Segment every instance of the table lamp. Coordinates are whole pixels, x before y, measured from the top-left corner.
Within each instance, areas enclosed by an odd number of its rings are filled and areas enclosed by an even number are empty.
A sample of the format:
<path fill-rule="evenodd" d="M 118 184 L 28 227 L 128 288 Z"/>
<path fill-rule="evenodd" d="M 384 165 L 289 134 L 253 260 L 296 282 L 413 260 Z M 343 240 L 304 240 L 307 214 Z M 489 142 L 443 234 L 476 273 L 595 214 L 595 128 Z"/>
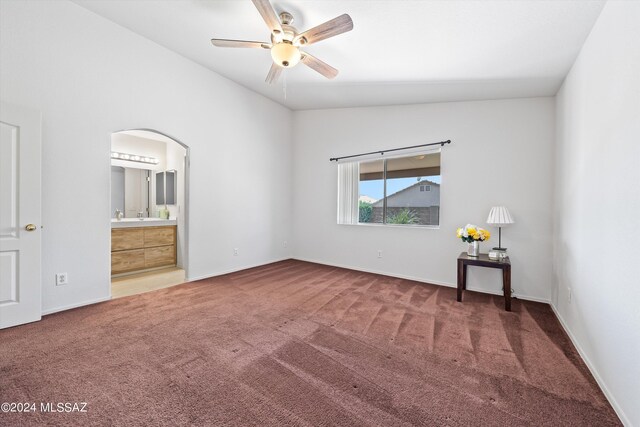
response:
<path fill-rule="evenodd" d="M 503 206 L 496 206 L 492 207 L 488 217 L 487 222 L 489 224 L 498 226 L 499 230 L 499 246 L 496 248 L 492 248 L 495 250 L 506 251 L 506 248 L 501 248 L 501 230 L 502 226 L 504 226 L 515 223 L 507 208 Z"/>

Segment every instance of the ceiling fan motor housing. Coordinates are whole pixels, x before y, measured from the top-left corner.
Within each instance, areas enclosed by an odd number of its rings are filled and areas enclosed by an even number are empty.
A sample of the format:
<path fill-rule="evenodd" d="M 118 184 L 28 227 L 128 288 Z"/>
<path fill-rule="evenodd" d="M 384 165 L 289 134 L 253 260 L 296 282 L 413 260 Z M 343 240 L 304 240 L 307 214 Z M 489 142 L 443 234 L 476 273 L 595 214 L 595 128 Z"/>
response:
<path fill-rule="evenodd" d="M 285 11 L 284 11 L 279 14 L 280 20 L 283 25 L 290 25 L 293 21 L 293 15 Z"/>
<path fill-rule="evenodd" d="M 284 41 L 288 41 L 292 43 L 294 39 L 298 34 L 297 29 L 290 24 L 293 22 L 293 16 L 287 12 L 282 12 L 280 16 L 282 32 L 275 30 L 272 32 L 271 37 L 272 45 Z"/>
<path fill-rule="evenodd" d="M 301 54 L 297 46 L 293 44 L 293 42 L 298 33 L 297 29 L 291 25 L 290 25 L 293 20 L 293 16 L 287 12 L 281 12 L 279 16 L 282 24 L 282 33 L 273 32 L 271 35 L 272 46 L 271 51 L 272 58 L 276 64 L 284 68 L 289 68 L 294 66 L 301 60 Z"/>

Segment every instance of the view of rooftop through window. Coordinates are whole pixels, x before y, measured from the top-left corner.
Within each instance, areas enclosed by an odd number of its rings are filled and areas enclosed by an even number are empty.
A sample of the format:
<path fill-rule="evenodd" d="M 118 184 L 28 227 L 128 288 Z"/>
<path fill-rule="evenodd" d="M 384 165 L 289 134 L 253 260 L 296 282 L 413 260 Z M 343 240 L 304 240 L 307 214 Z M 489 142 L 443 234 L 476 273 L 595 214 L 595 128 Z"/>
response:
<path fill-rule="evenodd" d="M 439 225 L 440 189 L 441 180 L 440 171 L 440 152 L 433 153 L 364 162 L 360 162 L 359 189 L 359 223 L 397 224 L 418 225 Z"/>

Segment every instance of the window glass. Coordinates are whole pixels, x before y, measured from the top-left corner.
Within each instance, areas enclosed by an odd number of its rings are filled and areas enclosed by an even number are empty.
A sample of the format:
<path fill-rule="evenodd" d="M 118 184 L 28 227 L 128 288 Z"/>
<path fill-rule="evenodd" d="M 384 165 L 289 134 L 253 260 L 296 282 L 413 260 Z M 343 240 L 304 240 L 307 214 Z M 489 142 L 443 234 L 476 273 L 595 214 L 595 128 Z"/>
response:
<path fill-rule="evenodd" d="M 428 155 L 421 155 L 388 159 L 386 163 L 386 213 L 385 218 L 387 224 L 426 225 L 439 225 L 439 217 L 440 193 L 439 191 L 440 171 L 439 153 Z"/>
<path fill-rule="evenodd" d="M 378 161 L 360 162 L 359 169 L 359 223 L 383 223 L 384 175 L 384 160 L 376 160 Z"/>

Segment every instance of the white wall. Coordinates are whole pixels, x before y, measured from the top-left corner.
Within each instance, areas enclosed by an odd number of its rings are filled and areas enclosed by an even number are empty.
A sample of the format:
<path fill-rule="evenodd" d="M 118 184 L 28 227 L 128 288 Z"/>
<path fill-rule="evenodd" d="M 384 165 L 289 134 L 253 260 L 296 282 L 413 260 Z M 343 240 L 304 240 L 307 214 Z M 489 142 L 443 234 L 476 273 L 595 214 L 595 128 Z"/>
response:
<path fill-rule="evenodd" d="M 112 132 L 124 129 L 145 128 L 157 129 L 182 141 L 191 147 L 189 274 L 193 279 L 289 257 L 291 252 L 281 242 L 290 240 L 291 114 L 289 110 L 70 2 L 64 1 L 1 1 L 0 6 L 0 92 L 4 101 L 41 110 L 43 118 L 43 235 L 42 260 L 43 309 L 45 313 L 106 298 L 110 296 L 110 138 Z M 56 288 L 54 281 L 55 272 L 69 272 L 70 285 Z M 233 257 L 233 247 L 240 247 L 240 256 Z"/>
<path fill-rule="evenodd" d="M 598 381 L 626 425 L 640 425 L 640 281 L 637 274 L 638 250 L 637 226 L 640 215 L 640 80 L 640 2 L 610 1 L 606 5 L 557 97 L 557 171 L 555 207 L 553 306 Z"/>
<path fill-rule="evenodd" d="M 167 170 L 175 170 L 177 183 L 176 188 L 177 196 L 175 205 L 168 205 L 166 209 L 169 209 L 171 218 L 177 218 L 177 228 L 178 232 L 177 239 L 177 265 L 181 267 L 184 266 L 185 250 L 185 193 L 186 195 L 185 163 L 186 149 L 177 143 L 166 143 L 167 166 Z"/>
<path fill-rule="evenodd" d="M 297 258 L 379 272 L 428 282 L 453 286 L 456 282 L 456 258 L 467 246 L 455 237 L 456 228 L 471 222 L 488 227 L 485 222 L 491 207 L 500 204 L 509 207 L 517 223 L 503 230 L 503 246 L 508 247 L 513 266 L 512 280 L 516 295 L 546 301 L 550 300 L 551 254 L 552 151 L 554 138 L 554 98 L 527 99 L 309 111 L 294 112 L 294 218 L 295 254 Z M 439 229 L 336 224 L 337 166 L 328 158 L 339 156 L 446 140 L 453 142 L 442 149 L 441 221 Z M 501 278 L 499 270 L 470 268 L 468 287 L 501 294 Z M 497 229 L 489 228 L 496 237 L 481 245 L 483 252 L 497 245 Z M 383 250 L 383 258 L 377 259 L 377 249 Z"/>

